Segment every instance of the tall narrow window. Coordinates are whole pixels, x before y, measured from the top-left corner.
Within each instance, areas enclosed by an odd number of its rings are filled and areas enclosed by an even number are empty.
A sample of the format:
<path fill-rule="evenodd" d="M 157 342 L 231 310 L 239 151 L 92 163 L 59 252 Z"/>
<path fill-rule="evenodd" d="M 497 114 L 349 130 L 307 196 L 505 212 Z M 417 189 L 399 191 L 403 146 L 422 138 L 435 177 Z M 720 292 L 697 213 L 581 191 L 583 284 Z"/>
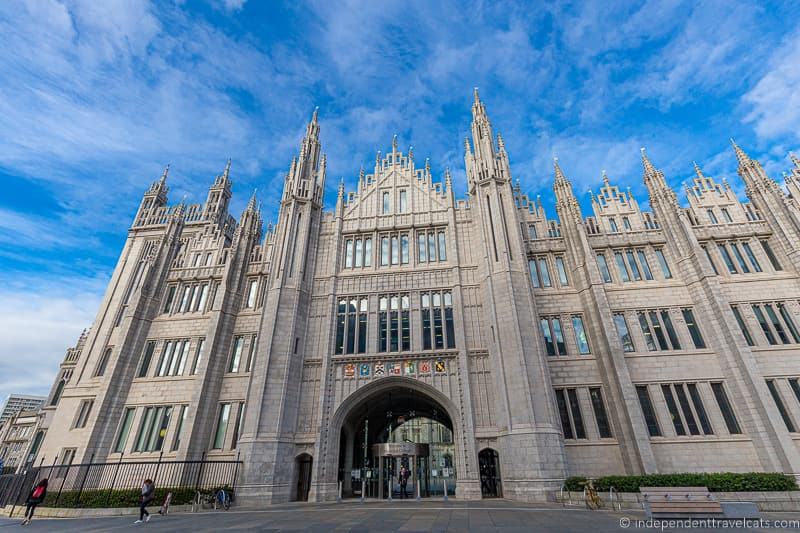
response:
<path fill-rule="evenodd" d="M 560 419 L 565 440 L 575 438 L 570 420 L 568 408 L 564 389 L 558 389 L 555 391 Z"/>
<path fill-rule="evenodd" d="M 385 236 L 381 238 L 381 260 L 380 262 L 381 266 L 385 266 L 389 265 L 389 238 Z"/>
<path fill-rule="evenodd" d="M 598 266 L 603 280 L 606 283 L 611 283 L 612 281 L 611 275 L 608 266 L 606 259 L 604 254 L 600 253 L 596 256 Z"/>
<path fill-rule="evenodd" d="M 611 438 L 613 437 L 609 421 L 603 399 L 600 387 L 589 388 L 589 393 L 598 429 L 598 432 L 601 438 Z"/>
<path fill-rule="evenodd" d="M 633 279 L 638 281 L 642 279 L 641 273 L 638 267 L 632 250 L 627 250 L 626 255 L 630 268 L 631 274 L 632 272 Z"/>
<path fill-rule="evenodd" d="M 669 311 L 665 310 L 660 311 L 661 318 L 663 322 L 673 350 L 677 350 L 681 349 L 681 347 L 670 316 Z"/>
<path fill-rule="evenodd" d="M 618 336 L 623 348 L 623 352 L 631 352 L 635 351 L 634 346 L 624 315 L 620 313 L 616 313 L 614 316 L 614 321 Z"/>
<path fill-rule="evenodd" d="M 231 405 L 230 403 L 222 403 L 220 406 L 212 449 L 224 449 L 225 437 L 229 421 Z"/>
<path fill-rule="evenodd" d="M 433 293 L 431 298 L 433 309 L 432 308 L 433 322 L 433 327 L 434 349 L 442 349 L 444 346 L 444 334 L 442 318 L 441 299 L 440 293 Z"/>
<path fill-rule="evenodd" d="M 239 371 L 241 360 L 243 348 L 244 340 L 244 336 L 235 336 L 234 340 L 230 360 L 228 368 L 228 372 L 235 373 Z"/>
<path fill-rule="evenodd" d="M 108 346 L 104 351 L 95 369 L 94 376 L 96 377 L 103 376 L 105 372 L 108 363 L 110 359 L 113 352 L 113 348 Z"/>
<path fill-rule="evenodd" d="M 410 334 L 409 299 L 408 295 L 381 295 L 379 299 L 378 351 L 386 351 L 393 352 L 410 350 Z"/>
<path fill-rule="evenodd" d="M 390 192 L 386 191 L 382 193 L 382 214 L 389 214 L 391 209 L 390 200 Z"/>
<path fill-rule="evenodd" d="M 770 328 L 762 311 L 759 305 L 752 305 L 752 309 L 761 328 L 763 332 L 769 343 L 769 344 L 774 345 L 778 344 L 778 343 Z"/>
<path fill-rule="evenodd" d="M 541 277 L 542 287 L 551 287 L 552 285 L 546 258 L 542 257 L 538 259 L 539 273 Z"/>
<path fill-rule="evenodd" d="M 172 307 L 173 301 L 175 297 L 176 291 L 176 285 L 170 285 L 167 290 L 164 302 L 164 306 L 162 312 L 166 314 L 170 312 Z"/>
<path fill-rule="evenodd" d="M 408 295 L 402 295 L 400 298 L 400 350 L 407 351 L 411 349 L 410 334 L 410 299 Z"/>
<path fill-rule="evenodd" d="M 250 280 L 248 288 L 247 305 L 248 308 L 254 308 L 256 304 L 257 289 L 258 285 L 258 280 Z"/>
<path fill-rule="evenodd" d="M 754 346 L 755 344 L 751 334 L 742 316 L 738 307 L 732 305 L 731 308 L 738 325 L 745 339 L 748 346 Z"/>
<path fill-rule="evenodd" d="M 728 269 L 731 274 L 737 274 L 738 272 L 728 251 L 726 245 L 719 243 L 718 248 L 723 259 Z"/>
<path fill-rule="evenodd" d="M 531 259 L 528 261 L 529 265 L 529 269 L 531 278 L 534 288 L 540 288 L 541 285 L 539 279 L 538 268 L 536 259 Z"/>
<path fill-rule="evenodd" d="M 399 249 L 398 236 L 395 235 L 391 237 L 391 264 L 396 266 L 399 262 Z"/>
<path fill-rule="evenodd" d="M 687 427 L 691 435 L 699 435 L 700 431 L 691 408 L 689 404 L 687 395 L 682 385 L 677 383 L 674 388 L 680 406 L 683 414 L 683 417 L 686 422 Z"/>
<path fill-rule="evenodd" d="M 682 315 L 685 321 L 694 345 L 695 349 L 704 349 L 706 346 L 698 326 L 695 320 L 691 309 L 682 309 Z"/>
<path fill-rule="evenodd" d="M 636 387 L 637 394 L 649 435 L 653 437 L 661 436 L 661 432 L 653 405 L 646 385 L 640 385 Z"/>
<path fill-rule="evenodd" d="M 787 344 L 791 343 L 780 321 L 775 313 L 773 308 L 771 304 L 765 304 L 764 307 L 769 318 L 782 343 Z"/>
<path fill-rule="evenodd" d="M 726 223 L 732 223 L 733 221 L 727 208 L 721 208 L 721 211 L 724 219 Z"/>
<path fill-rule="evenodd" d="M 368 237 L 364 239 L 364 267 L 368 267 L 372 266 L 372 237 Z"/>
<path fill-rule="evenodd" d="M 444 231 L 439 231 L 437 235 L 438 235 L 439 259 L 439 261 L 447 261 L 446 242 L 446 235 Z"/>
<path fill-rule="evenodd" d="M 642 250 L 637 250 L 637 256 L 643 272 L 644 276 L 646 280 L 654 280 L 645 252 Z"/>
<path fill-rule="evenodd" d="M 155 341 L 148 341 L 145 346 L 143 353 L 142 358 L 137 375 L 137 377 L 144 377 L 147 375 L 154 351 L 156 343 Z"/>
<path fill-rule="evenodd" d="M 567 393 L 570 407 L 570 412 L 572 417 L 572 421 L 574 425 L 576 438 L 581 439 L 585 439 L 586 437 L 584 425 L 581 411 L 577 396 L 577 391 L 574 389 L 567 389 Z"/>
<path fill-rule="evenodd" d="M 184 288 L 179 309 L 177 310 L 180 312 L 184 312 L 188 309 L 190 293 L 191 293 L 191 286 L 187 285 Z"/>
<path fill-rule="evenodd" d="M 672 277 L 671 271 L 662 250 L 658 248 L 654 250 L 661 269 L 663 275 L 665 279 L 671 279 Z"/>
<path fill-rule="evenodd" d="M 245 410 L 245 405 L 243 401 L 238 403 L 237 415 L 234 426 L 232 439 L 231 440 L 232 443 L 231 448 L 236 449 L 238 442 L 243 422 Z"/>
<path fill-rule="evenodd" d="M 249 345 L 248 351 L 247 362 L 245 366 L 245 372 L 251 372 L 256 354 L 257 341 L 258 341 L 257 335 L 252 335 Z"/>
<path fill-rule="evenodd" d="M 783 270 L 779 262 L 767 240 L 761 240 L 760 243 L 772 266 L 775 271 L 781 271 Z"/>
<path fill-rule="evenodd" d="M 556 356 L 555 345 L 553 341 L 553 337 L 551 331 L 550 323 L 548 319 L 542 318 L 540 322 L 547 353 L 550 356 Z"/>
<path fill-rule="evenodd" d="M 126 408 L 123 414 L 114 448 L 115 453 L 123 453 L 125 446 L 130 430 L 132 424 L 135 411 L 135 408 Z"/>
<path fill-rule="evenodd" d="M 629 282 L 630 278 L 625 262 L 622 252 L 614 252 L 614 255 L 619 273 L 623 282 Z"/>
<path fill-rule="evenodd" d="M 795 343 L 800 343 L 800 336 L 792 318 L 791 317 L 786 307 L 783 303 L 778 303 L 776 304 L 783 319 Z"/>
<path fill-rule="evenodd" d="M 706 256 L 709 263 L 712 268 L 715 275 L 719 275 L 716 265 L 706 245 L 701 245 L 701 247 L 705 253 Z"/>
<path fill-rule="evenodd" d="M 572 317 L 572 324 L 577 346 L 580 354 L 586 354 L 590 353 L 590 349 L 584 326 L 582 317 L 577 315 Z"/>
<path fill-rule="evenodd" d="M 420 263 L 427 262 L 427 254 L 426 233 L 420 233 L 417 235 L 418 239 L 417 247 L 418 245 L 418 259 Z"/>
<path fill-rule="evenodd" d="M 200 338 L 197 345 L 196 350 L 196 354 L 192 366 L 190 374 L 195 375 L 199 371 L 200 365 L 202 361 L 204 353 L 205 342 L 205 338 Z"/>
<path fill-rule="evenodd" d="M 565 267 L 564 260 L 563 256 L 556 256 L 555 259 L 556 264 L 559 278 L 560 286 L 567 286 L 569 285 Z"/>
<path fill-rule="evenodd" d="M 388 315 L 389 299 L 385 296 L 381 296 L 379 299 L 379 311 L 378 352 L 384 352 L 388 351 Z"/>
<path fill-rule="evenodd" d="M 765 381 L 770 393 L 789 432 L 796 432 L 795 426 L 784 404 L 779 391 L 778 390 L 774 380 L 770 379 Z"/>
<path fill-rule="evenodd" d="M 407 211 L 407 191 L 405 190 L 400 190 L 399 193 L 399 212 L 402 213 L 406 213 Z"/>
<path fill-rule="evenodd" d="M 400 234 L 400 240 L 401 256 L 400 258 L 401 264 L 409 264 L 409 238 L 407 234 Z"/>
<path fill-rule="evenodd" d="M 83 428 L 86 426 L 89 417 L 91 413 L 94 401 L 92 400 L 82 400 L 79 406 L 79 408 L 72 428 Z"/>
<path fill-rule="evenodd" d="M 614 218 L 610 217 L 608 220 L 609 222 L 610 230 L 612 233 L 616 233 L 619 231 L 618 228 L 616 221 Z"/>
<path fill-rule="evenodd" d="M 651 324 L 660 350 L 668 350 L 670 349 L 669 345 L 666 340 L 661 324 L 655 311 L 649 311 L 647 314 L 649 318 Z"/>
<path fill-rule="evenodd" d="M 335 343 L 335 354 L 340 354 L 344 353 L 345 328 L 347 312 L 347 300 L 340 300 L 337 305 L 337 323 Z"/>
<path fill-rule="evenodd" d="M 720 382 L 714 382 L 710 384 L 719 408 L 730 434 L 741 434 L 742 432 L 722 383 Z"/>
<path fill-rule="evenodd" d="M 363 296 L 360 301 L 358 324 L 358 347 L 357 349 L 358 353 L 366 353 L 367 335 L 367 321 L 368 299 Z"/>
<path fill-rule="evenodd" d="M 657 349 L 650 327 L 644 312 L 638 312 L 637 316 L 639 323 L 649 351 L 656 351 Z"/>
<path fill-rule="evenodd" d="M 749 273 L 750 270 L 737 244 L 735 243 L 731 243 L 730 246 L 733 251 L 737 261 L 743 273 Z"/>
<path fill-rule="evenodd" d="M 445 320 L 446 345 L 448 349 L 456 348 L 455 337 L 453 315 L 452 296 L 452 292 L 443 292 L 443 300 Z"/>
<path fill-rule="evenodd" d="M 676 403 L 670 385 L 665 384 L 661 386 L 664 398 L 670 414 L 674 427 L 675 431 L 678 436 L 682 436 L 687 435 Z"/>
<path fill-rule="evenodd" d="M 428 257 L 429 261 L 433 262 L 437 260 L 436 239 L 435 234 L 432 232 L 427 234 L 428 240 Z"/>
<path fill-rule="evenodd" d="M 424 292 L 421 296 L 421 311 L 423 339 L 423 349 L 428 350 L 432 348 L 431 326 L 430 295 Z"/>
<path fill-rule="evenodd" d="M 536 227 L 535 225 L 531 224 L 529 225 L 528 226 L 528 233 L 529 239 L 534 240 L 538 238 Z"/>
<path fill-rule="evenodd" d="M 355 239 L 354 250 L 354 262 L 353 260 L 354 267 L 362 267 L 363 250 L 362 239 Z"/>
<path fill-rule="evenodd" d="M 205 312 L 208 297 L 209 289 L 209 284 L 205 283 L 201 285 L 201 294 L 197 306 L 194 310 L 195 311 Z"/>
<path fill-rule="evenodd" d="M 171 450 L 176 452 L 180 446 L 183 427 L 184 427 L 188 409 L 186 405 L 182 405 L 180 409 L 179 414 L 177 420 L 177 425 L 175 430 L 175 434 Z"/>
<path fill-rule="evenodd" d="M 740 243 L 741 244 L 755 272 L 762 272 L 762 269 L 749 243 L 747 242 Z"/>
<path fill-rule="evenodd" d="M 714 433 L 710 423 L 696 384 L 690 382 L 687 386 L 694 408 L 700 422 L 701 427 L 705 435 L 710 435 Z"/>
<path fill-rule="evenodd" d="M 394 352 L 399 350 L 399 296 L 394 295 L 389 298 L 390 303 L 389 326 L 389 350 Z"/>
<path fill-rule="evenodd" d="M 345 242 L 345 268 L 349 268 L 353 267 L 353 240 L 348 238 Z"/>
<path fill-rule="evenodd" d="M 713 210 L 709 209 L 708 208 L 707 213 L 708 217 L 711 223 L 715 225 L 718 224 L 718 220 Z"/>
<path fill-rule="evenodd" d="M 625 216 L 624 216 L 622 220 L 623 220 L 623 225 L 625 229 L 625 230 L 629 231 L 632 229 L 629 217 Z"/>

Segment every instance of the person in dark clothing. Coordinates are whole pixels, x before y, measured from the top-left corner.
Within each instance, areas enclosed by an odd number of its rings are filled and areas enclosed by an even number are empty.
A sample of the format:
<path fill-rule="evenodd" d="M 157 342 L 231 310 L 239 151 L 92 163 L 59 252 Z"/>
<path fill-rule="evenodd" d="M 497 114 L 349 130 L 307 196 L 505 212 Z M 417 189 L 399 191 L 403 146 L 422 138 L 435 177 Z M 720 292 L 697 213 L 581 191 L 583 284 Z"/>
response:
<path fill-rule="evenodd" d="M 21 525 L 29 524 L 31 521 L 36 507 L 45 500 L 47 491 L 48 482 L 47 478 L 43 478 L 32 489 L 26 501 L 26 509 L 23 521 Z"/>
<path fill-rule="evenodd" d="M 400 472 L 400 478 L 401 498 L 408 498 L 407 491 L 407 486 L 409 475 L 409 470 L 404 466 L 402 466 Z"/>
<path fill-rule="evenodd" d="M 153 481 L 150 479 L 146 479 L 141 489 L 140 512 L 140 518 L 134 523 L 137 524 L 150 520 L 150 513 L 146 510 L 147 505 L 151 504 L 154 498 L 155 487 Z"/>

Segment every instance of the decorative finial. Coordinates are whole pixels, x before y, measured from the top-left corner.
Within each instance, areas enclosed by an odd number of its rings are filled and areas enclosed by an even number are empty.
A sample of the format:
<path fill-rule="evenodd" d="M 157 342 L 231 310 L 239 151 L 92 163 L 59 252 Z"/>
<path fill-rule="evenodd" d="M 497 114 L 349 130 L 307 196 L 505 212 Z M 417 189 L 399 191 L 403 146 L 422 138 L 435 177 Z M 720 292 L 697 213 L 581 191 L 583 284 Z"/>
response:
<path fill-rule="evenodd" d="M 562 171 L 558 162 L 558 157 L 553 157 L 554 166 L 555 178 L 555 182 L 559 183 L 566 180 L 566 178 Z"/>
<path fill-rule="evenodd" d="M 320 107 L 316 106 L 313 112 L 312 117 L 312 123 L 317 123 L 318 119 L 318 112 L 319 108 Z"/>
<path fill-rule="evenodd" d="M 411 159 L 413 159 L 413 146 L 409 146 L 408 154 L 408 158 Z"/>
<path fill-rule="evenodd" d="M 165 184 L 170 168 L 170 164 L 167 164 L 164 170 L 160 179 L 161 184 Z"/>
<path fill-rule="evenodd" d="M 228 158 L 223 174 L 223 177 L 227 179 L 229 176 L 231 165 L 231 160 L 232 159 Z"/>
<path fill-rule="evenodd" d="M 602 178 L 605 185 L 608 186 L 609 184 L 609 179 L 606 173 L 606 171 L 604 168 L 602 171 Z"/>
<path fill-rule="evenodd" d="M 497 136 L 498 148 L 501 151 L 505 151 L 505 148 L 504 141 L 501 134 L 498 132 Z"/>
<path fill-rule="evenodd" d="M 640 149 L 643 166 L 645 175 L 647 176 L 655 174 L 655 169 L 647 156 L 646 151 L 644 147 L 640 148 Z"/>
<path fill-rule="evenodd" d="M 425 169 L 426 173 L 429 173 L 430 171 L 430 162 L 429 158 L 426 158 L 425 163 Z"/>
<path fill-rule="evenodd" d="M 465 136 L 464 141 L 465 150 L 466 154 L 469 154 L 471 151 L 470 145 L 469 138 Z"/>
<path fill-rule="evenodd" d="M 789 155 L 791 160 L 794 164 L 797 169 L 800 169 L 800 159 L 792 152 L 790 152 Z"/>
<path fill-rule="evenodd" d="M 730 138 L 730 141 L 735 151 L 737 159 L 740 165 L 742 165 L 750 161 L 749 156 L 738 146 L 733 138 Z"/>
<path fill-rule="evenodd" d="M 445 168 L 445 181 L 449 189 L 450 183 L 451 185 L 452 179 L 451 174 L 449 166 Z"/>
<path fill-rule="evenodd" d="M 395 133 L 393 136 L 392 143 L 392 147 L 393 153 L 396 152 L 397 152 L 398 145 L 397 136 Z"/>
<path fill-rule="evenodd" d="M 699 179 L 705 179 L 705 177 L 697 163 L 693 160 L 694 169 L 696 174 Z"/>
<path fill-rule="evenodd" d="M 474 98 L 474 102 L 475 104 L 479 104 L 480 103 L 480 99 L 478 89 L 478 87 L 474 87 L 473 90 Z"/>
<path fill-rule="evenodd" d="M 257 200 L 256 201 L 257 188 L 254 188 L 253 192 L 247 206 L 246 210 L 249 211 L 253 212 L 256 210 L 256 206 Z"/>

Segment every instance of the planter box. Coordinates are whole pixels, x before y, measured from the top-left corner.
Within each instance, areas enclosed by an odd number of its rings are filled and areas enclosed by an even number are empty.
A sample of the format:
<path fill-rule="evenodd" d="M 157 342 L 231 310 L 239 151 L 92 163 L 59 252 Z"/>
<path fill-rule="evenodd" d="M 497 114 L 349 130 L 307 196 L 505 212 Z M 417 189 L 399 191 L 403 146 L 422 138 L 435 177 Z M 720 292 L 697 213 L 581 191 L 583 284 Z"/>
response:
<path fill-rule="evenodd" d="M 781 491 L 779 492 L 713 492 L 713 496 L 720 502 L 751 502 L 757 505 L 759 511 L 766 512 L 791 511 L 800 511 L 800 491 Z M 615 493 L 615 509 L 617 500 L 623 509 L 643 509 L 643 496 L 639 493 Z M 564 492 L 563 502 L 560 497 L 560 493 L 556 493 L 556 502 L 584 506 L 583 492 Z M 598 492 L 602 502 L 602 508 L 607 509 L 612 509 L 608 491 Z"/>

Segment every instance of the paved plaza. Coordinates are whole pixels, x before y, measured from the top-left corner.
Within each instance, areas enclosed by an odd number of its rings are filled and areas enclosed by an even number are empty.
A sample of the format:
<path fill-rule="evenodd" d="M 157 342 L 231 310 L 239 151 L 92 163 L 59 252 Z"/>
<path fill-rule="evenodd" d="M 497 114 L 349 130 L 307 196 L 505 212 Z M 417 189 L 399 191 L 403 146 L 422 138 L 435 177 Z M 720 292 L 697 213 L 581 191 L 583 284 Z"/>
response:
<path fill-rule="evenodd" d="M 414 532 L 536 532 L 540 531 L 579 532 L 590 531 L 594 532 L 642 530 L 658 531 L 660 527 L 636 527 L 636 520 L 644 520 L 642 511 L 590 511 L 580 508 L 548 504 L 524 504 L 503 500 L 473 502 L 409 501 L 329 504 L 289 504 L 258 510 L 237 510 L 196 513 L 178 513 L 163 517 L 157 515 L 147 524 L 134 525 L 135 516 L 80 519 L 37 519 L 25 529 L 34 531 L 93 532 L 144 529 L 150 531 L 190 532 L 213 531 L 256 531 L 279 532 L 285 531 Z M 768 520 L 800 521 L 800 513 L 777 513 L 764 515 Z M 19 521 L 2 518 L 0 522 L 0 532 L 15 531 L 19 528 Z M 786 531 L 790 528 L 761 528 L 765 531 Z M 677 531 L 684 528 L 666 528 L 665 531 Z M 699 528 L 692 531 L 708 530 Z"/>

